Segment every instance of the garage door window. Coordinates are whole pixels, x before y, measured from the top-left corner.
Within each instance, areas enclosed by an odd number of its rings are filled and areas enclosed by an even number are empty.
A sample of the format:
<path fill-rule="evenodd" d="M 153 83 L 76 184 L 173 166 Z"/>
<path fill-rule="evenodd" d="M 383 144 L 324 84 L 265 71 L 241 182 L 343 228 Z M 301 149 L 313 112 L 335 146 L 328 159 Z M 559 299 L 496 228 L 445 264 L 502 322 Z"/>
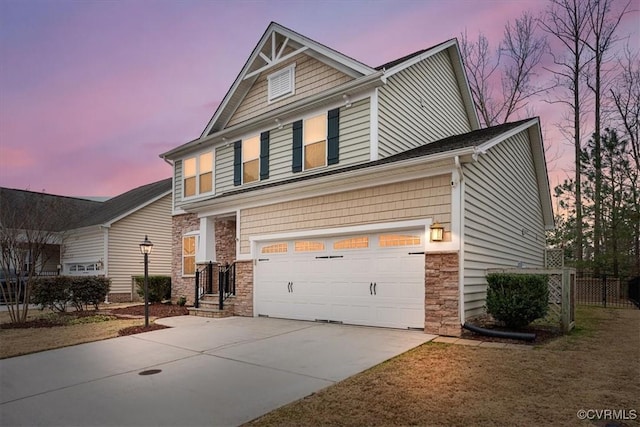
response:
<path fill-rule="evenodd" d="M 261 253 L 264 254 L 268 254 L 287 253 L 288 249 L 287 243 L 286 242 L 282 242 L 280 243 L 276 243 L 266 246 L 265 246 L 261 249 Z"/>
<path fill-rule="evenodd" d="M 379 239 L 379 247 L 387 247 L 410 246 L 415 246 L 420 245 L 421 241 L 421 236 L 417 235 L 410 235 L 390 234 L 385 235 L 381 235 Z"/>
<path fill-rule="evenodd" d="M 369 247 L 369 238 L 366 236 L 359 237 L 355 237 L 334 242 L 333 248 L 337 250 L 346 249 L 360 249 Z"/>
<path fill-rule="evenodd" d="M 296 252 L 305 252 L 320 251 L 324 251 L 325 247 L 324 243 L 315 241 L 296 241 L 294 247 Z"/>

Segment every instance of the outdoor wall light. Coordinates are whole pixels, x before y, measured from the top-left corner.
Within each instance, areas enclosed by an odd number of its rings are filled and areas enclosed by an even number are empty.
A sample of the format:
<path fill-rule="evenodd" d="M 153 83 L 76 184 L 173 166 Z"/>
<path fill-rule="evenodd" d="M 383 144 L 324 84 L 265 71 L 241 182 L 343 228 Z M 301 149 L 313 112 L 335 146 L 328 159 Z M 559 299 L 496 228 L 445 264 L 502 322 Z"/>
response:
<path fill-rule="evenodd" d="M 152 251 L 153 247 L 153 243 L 149 240 L 146 234 L 144 241 L 139 244 L 140 251 L 144 256 L 144 295 L 145 317 L 145 327 L 149 327 L 149 320 L 148 297 L 148 256 Z"/>
<path fill-rule="evenodd" d="M 430 240 L 433 242 L 440 242 L 444 239 L 443 238 L 444 227 L 437 222 L 434 222 L 430 227 Z"/>

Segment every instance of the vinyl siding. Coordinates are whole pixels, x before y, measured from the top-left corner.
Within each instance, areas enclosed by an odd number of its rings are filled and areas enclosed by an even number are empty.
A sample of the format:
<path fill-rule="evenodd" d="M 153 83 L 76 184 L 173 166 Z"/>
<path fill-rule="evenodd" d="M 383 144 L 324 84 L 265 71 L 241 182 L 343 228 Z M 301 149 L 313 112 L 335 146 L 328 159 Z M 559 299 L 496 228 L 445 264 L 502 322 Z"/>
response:
<path fill-rule="evenodd" d="M 449 174 L 362 189 L 280 203 L 242 210 L 240 214 L 240 253 L 247 254 L 251 251 L 249 238 L 254 235 L 260 235 L 305 230 L 311 230 L 385 222 L 427 218 L 437 215 L 439 221 L 450 229 L 451 195 L 450 178 Z"/>
<path fill-rule="evenodd" d="M 489 268 L 510 267 L 542 267 L 544 263 L 545 236 L 541 203 L 538 193 L 535 170 L 527 133 L 524 131 L 495 146 L 479 158 L 478 162 L 465 165 L 464 172 L 465 191 L 464 196 L 464 289 L 465 315 L 469 317 L 482 313 L 486 295 L 485 270 Z"/>
<path fill-rule="evenodd" d="M 472 129 L 465 109 L 460 91 L 448 53 L 443 51 L 389 77 L 386 85 L 379 89 L 379 156 L 382 158 L 453 135 L 465 133 Z"/>
<path fill-rule="evenodd" d="M 215 179 L 214 185 L 216 194 L 221 194 L 234 188 L 233 164 L 234 158 L 234 149 L 233 142 L 230 142 L 228 146 L 224 145 L 215 149 Z"/>
<path fill-rule="evenodd" d="M 144 274 L 143 256 L 140 252 L 139 245 L 146 235 L 154 245 L 153 250 L 149 257 L 149 275 L 171 275 L 171 234 L 172 230 L 171 207 L 171 195 L 166 196 L 112 224 L 108 231 L 108 246 L 109 250 L 108 265 L 108 275 L 111 279 L 111 293 L 130 293 L 132 289 L 132 276 Z"/>
<path fill-rule="evenodd" d="M 340 139 L 339 146 L 340 160 L 338 164 L 312 170 L 307 173 L 314 173 L 327 168 L 336 168 L 369 160 L 370 142 L 370 98 L 366 98 L 352 104 L 350 108 L 340 107 Z M 292 173 L 292 123 L 284 125 L 281 130 L 277 128 L 270 130 L 269 175 L 268 181 L 284 179 L 302 175 L 304 171 L 296 174 Z M 217 195 L 239 188 L 233 185 L 233 141 L 228 146 L 222 145 L 216 148 L 214 155 L 215 159 L 215 172 L 214 187 Z M 174 165 L 175 190 L 174 195 L 176 208 L 182 206 L 182 161 L 178 160 Z M 254 184 L 260 184 L 260 180 Z"/>
<path fill-rule="evenodd" d="M 305 54 L 301 53 L 275 67 L 262 72 L 229 121 L 226 127 L 232 126 L 282 106 L 329 89 L 352 80 L 351 77 Z M 272 103 L 268 103 L 268 76 L 296 62 L 295 73 L 295 94 Z"/>
<path fill-rule="evenodd" d="M 62 253 L 62 263 L 67 264 L 73 262 L 96 262 L 105 258 L 104 249 L 104 234 L 98 225 L 84 229 L 71 231 L 65 238 Z M 64 272 L 67 273 L 66 266 Z"/>

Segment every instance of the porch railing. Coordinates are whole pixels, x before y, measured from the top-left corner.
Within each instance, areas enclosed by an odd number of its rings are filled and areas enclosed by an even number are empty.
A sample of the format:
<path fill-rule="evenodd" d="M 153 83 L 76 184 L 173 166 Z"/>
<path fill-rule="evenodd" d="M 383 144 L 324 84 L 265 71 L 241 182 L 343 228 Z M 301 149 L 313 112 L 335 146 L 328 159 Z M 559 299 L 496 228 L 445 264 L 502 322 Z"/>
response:
<path fill-rule="evenodd" d="M 195 270 L 195 294 L 194 307 L 199 309 L 200 301 L 204 295 L 218 293 L 218 307 L 221 311 L 224 307 L 224 302 L 227 298 L 236 294 L 236 273 L 235 262 L 231 264 L 220 265 L 216 263 L 210 262 Z M 217 275 L 217 284 L 215 281 Z"/>
<path fill-rule="evenodd" d="M 205 294 L 209 294 L 213 293 L 213 273 L 214 263 L 210 262 L 200 268 L 196 268 L 195 277 L 195 292 L 194 307 L 199 309 L 199 302 Z"/>
<path fill-rule="evenodd" d="M 227 263 L 219 269 L 219 309 L 222 310 L 224 306 L 224 302 L 228 297 L 236 294 L 236 265 L 234 261 L 231 265 Z"/>

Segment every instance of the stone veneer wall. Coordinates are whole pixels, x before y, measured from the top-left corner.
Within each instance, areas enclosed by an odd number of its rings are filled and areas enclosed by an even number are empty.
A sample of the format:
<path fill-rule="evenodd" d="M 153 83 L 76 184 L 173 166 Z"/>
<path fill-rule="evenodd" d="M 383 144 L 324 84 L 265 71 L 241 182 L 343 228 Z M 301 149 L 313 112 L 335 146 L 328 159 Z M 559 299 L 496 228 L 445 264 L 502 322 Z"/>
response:
<path fill-rule="evenodd" d="M 182 239 L 184 234 L 191 231 L 199 230 L 200 225 L 200 221 L 196 214 L 184 214 L 182 215 L 173 216 L 172 221 L 172 292 L 171 294 L 172 302 L 176 302 L 179 297 L 184 296 L 187 300 L 187 304 L 191 305 L 194 303 L 195 291 L 195 277 L 182 277 Z"/>
<path fill-rule="evenodd" d="M 236 258 L 236 219 L 215 219 L 215 235 L 216 255 L 216 259 L 219 264 L 223 265 L 226 263 L 232 263 Z"/>
<path fill-rule="evenodd" d="M 236 264 L 236 293 L 234 310 L 234 314 L 238 316 L 253 316 L 253 261 L 238 261 Z"/>
<path fill-rule="evenodd" d="M 450 336 L 460 336 L 462 331 L 459 312 L 459 252 L 454 252 L 426 253 L 425 290 L 425 333 Z"/>

